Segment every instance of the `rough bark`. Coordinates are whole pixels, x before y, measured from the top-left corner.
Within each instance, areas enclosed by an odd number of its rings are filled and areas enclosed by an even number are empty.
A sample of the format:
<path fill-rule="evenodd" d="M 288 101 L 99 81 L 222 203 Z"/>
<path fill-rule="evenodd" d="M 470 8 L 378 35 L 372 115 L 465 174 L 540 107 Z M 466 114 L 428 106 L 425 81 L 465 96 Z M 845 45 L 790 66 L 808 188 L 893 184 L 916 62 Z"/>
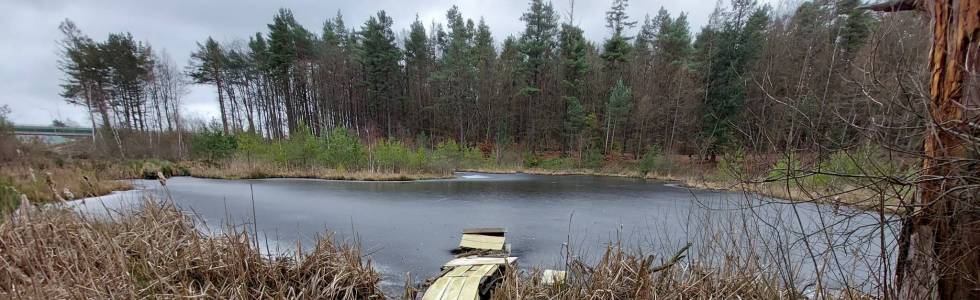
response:
<path fill-rule="evenodd" d="M 902 233 L 899 239 L 899 254 L 896 273 L 898 297 L 904 299 L 980 299 L 980 222 L 976 178 L 977 168 L 976 157 L 967 157 L 971 147 L 977 146 L 976 118 L 976 112 L 980 105 L 980 86 L 975 79 L 980 63 L 980 0 L 906 0 L 868 6 L 868 9 L 883 11 L 922 10 L 930 15 L 933 34 L 933 42 L 929 59 L 930 77 L 929 122 L 924 142 L 923 180 L 919 187 L 919 194 L 908 218 L 904 220 Z"/>

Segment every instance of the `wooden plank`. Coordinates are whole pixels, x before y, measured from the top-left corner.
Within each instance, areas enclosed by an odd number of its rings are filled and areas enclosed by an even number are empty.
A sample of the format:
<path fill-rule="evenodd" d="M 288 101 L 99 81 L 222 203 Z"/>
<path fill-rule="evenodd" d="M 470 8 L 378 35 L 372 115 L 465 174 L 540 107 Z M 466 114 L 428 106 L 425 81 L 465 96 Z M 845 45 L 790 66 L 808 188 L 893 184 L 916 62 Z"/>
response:
<path fill-rule="evenodd" d="M 445 277 L 450 279 L 449 285 L 446 287 L 446 291 L 442 299 L 449 300 L 454 300 L 461 299 L 460 297 L 465 281 L 466 277 Z"/>
<path fill-rule="evenodd" d="M 444 277 L 439 278 L 428 288 L 423 296 L 423 300 L 441 300 L 446 293 L 446 289 L 451 280 L 452 277 Z"/>
<path fill-rule="evenodd" d="M 457 258 L 448 262 L 443 266 L 450 267 L 472 265 L 501 265 L 514 263 L 517 259 L 517 257 L 509 257 L 505 258 L 495 257 L 465 257 L 463 258 Z"/>
<path fill-rule="evenodd" d="M 456 277 L 465 276 L 472 266 L 468 266 L 464 265 L 465 266 L 459 266 L 454 268 L 444 276 L 451 277 Z"/>
<path fill-rule="evenodd" d="M 498 236 L 503 236 L 507 232 L 506 228 L 498 227 L 490 227 L 486 228 L 471 228 L 463 230 L 463 234 L 478 234 Z"/>
<path fill-rule="evenodd" d="M 463 234 L 461 238 L 460 247 L 465 248 L 493 250 L 503 250 L 505 241 L 504 237 L 491 236 L 475 234 Z"/>
<path fill-rule="evenodd" d="M 471 277 L 486 277 L 492 274 L 498 267 L 498 265 L 480 265 L 482 266 L 475 267 L 472 269 L 473 275 L 472 273 Z"/>
<path fill-rule="evenodd" d="M 478 300 L 480 283 L 482 282 L 483 278 L 482 276 L 471 276 L 465 278 L 464 282 L 460 290 L 460 293 L 457 299 L 466 300 Z"/>

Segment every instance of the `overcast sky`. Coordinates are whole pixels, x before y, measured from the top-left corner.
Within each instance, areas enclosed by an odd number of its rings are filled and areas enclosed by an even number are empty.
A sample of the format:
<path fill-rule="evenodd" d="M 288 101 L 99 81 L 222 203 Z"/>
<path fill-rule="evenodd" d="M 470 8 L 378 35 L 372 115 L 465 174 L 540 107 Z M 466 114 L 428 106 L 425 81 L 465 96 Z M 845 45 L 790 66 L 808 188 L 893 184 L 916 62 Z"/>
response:
<path fill-rule="evenodd" d="M 483 17 L 490 27 L 498 44 L 508 35 L 519 35 L 523 27 L 520 17 L 528 5 L 526 0 L 446 1 L 426 0 L 316 0 L 300 1 L 221 0 L 124 0 L 118 1 L 96 0 L 0 0 L 0 106 L 8 105 L 12 111 L 9 119 L 19 124 L 50 124 L 52 119 L 70 120 L 82 125 L 89 124 L 83 108 L 66 104 L 59 94 L 63 75 L 58 68 L 60 32 L 57 25 L 66 18 L 73 20 L 83 32 L 96 40 L 104 40 L 110 32 L 131 32 L 136 39 L 148 42 L 157 50 L 165 49 L 181 68 L 185 66 L 196 43 L 211 36 L 220 41 L 227 42 L 244 39 L 258 31 L 265 33 L 273 15 L 281 7 L 291 9 L 299 22 L 308 29 L 319 32 L 325 19 L 342 11 L 347 26 L 360 26 L 371 14 L 384 9 L 394 20 L 394 29 L 400 40 L 408 26 L 418 15 L 427 26 L 434 20 L 444 24 L 445 12 L 454 4 L 458 6 L 465 17 L 476 20 Z M 639 1 L 633 0 L 627 10 L 632 19 L 641 21 L 646 14 L 654 15 L 662 5 L 674 16 L 682 12 L 687 13 L 694 33 L 705 23 L 718 0 L 671 0 Z M 599 41 L 607 36 L 604 15 L 610 0 L 588 1 L 578 0 L 575 4 L 575 23 L 583 28 L 589 40 Z M 208 86 L 194 86 L 184 100 L 186 115 L 197 118 L 209 119 L 217 114 L 216 94 Z M 569 15 L 569 0 L 556 0 L 552 2 L 564 19 Z"/>

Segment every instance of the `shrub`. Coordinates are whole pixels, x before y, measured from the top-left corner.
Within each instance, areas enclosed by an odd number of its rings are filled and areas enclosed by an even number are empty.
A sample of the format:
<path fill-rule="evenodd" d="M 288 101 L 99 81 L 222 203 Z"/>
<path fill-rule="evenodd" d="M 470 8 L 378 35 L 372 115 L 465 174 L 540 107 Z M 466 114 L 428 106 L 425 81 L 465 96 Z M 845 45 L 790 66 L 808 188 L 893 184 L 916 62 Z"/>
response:
<path fill-rule="evenodd" d="M 429 160 L 427 155 L 423 147 L 419 147 L 410 157 L 408 167 L 413 170 L 421 171 L 428 167 Z"/>
<path fill-rule="evenodd" d="M 541 162 L 541 159 L 529 151 L 525 151 L 523 155 L 523 162 L 525 167 L 528 168 L 534 168 L 539 166 Z"/>
<path fill-rule="evenodd" d="M 371 156 L 373 160 L 375 170 L 380 171 L 397 172 L 406 170 L 410 167 L 412 160 L 412 152 L 399 141 L 395 141 L 384 139 L 373 145 L 371 152 Z"/>
<path fill-rule="evenodd" d="M 195 158 L 210 161 L 214 161 L 230 157 L 236 151 L 236 141 L 235 136 L 225 134 L 219 130 L 211 129 L 206 129 L 200 133 L 194 135 L 191 140 L 190 147 L 191 156 Z"/>
<path fill-rule="evenodd" d="M 244 133 L 236 136 L 236 154 L 243 157 L 248 160 L 257 159 L 275 159 L 276 155 L 272 151 L 271 143 L 265 142 L 263 137 L 253 133 Z"/>
<path fill-rule="evenodd" d="M 451 161 L 453 165 L 457 165 L 460 160 L 461 156 L 460 152 L 461 152 L 460 146 L 452 139 L 446 141 L 440 142 L 436 147 L 433 152 L 433 158 L 438 160 L 442 160 Z"/>
<path fill-rule="evenodd" d="M 284 162 L 291 165 L 309 166 L 316 160 L 320 150 L 320 141 L 312 135 L 308 128 L 304 126 L 300 126 L 299 130 L 292 134 L 287 141 L 282 143 L 282 147 Z"/>
<path fill-rule="evenodd" d="M 748 172 L 745 160 L 745 153 L 743 149 L 738 148 L 722 156 L 716 167 L 717 173 L 721 180 L 732 180 L 747 179 L 748 175 Z"/>
<path fill-rule="evenodd" d="M 473 147 L 464 147 L 461 152 L 461 160 L 460 165 L 469 168 L 477 168 L 485 166 L 487 164 L 487 160 L 484 156 L 484 154 L 479 148 Z"/>
<path fill-rule="evenodd" d="M 813 177 L 819 178 L 816 183 L 827 186 L 842 184 L 857 184 L 862 185 L 867 183 L 865 178 L 851 177 L 854 176 L 869 176 L 872 181 L 876 177 L 883 177 L 900 176 L 904 174 L 899 163 L 888 157 L 888 154 L 882 149 L 868 145 L 864 145 L 850 152 L 844 151 L 840 151 L 836 152 L 820 165 L 820 170 L 829 174 L 818 174 Z M 839 176 L 835 174 L 845 175 Z"/>
<path fill-rule="evenodd" d="M 358 140 L 356 136 L 351 135 L 345 128 L 336 128 L 322 138 L 323 151 L 319 153 L 318 159 L 333 168 L 353 169 L 357 169 L 363 166 L 367 161 L 367 151 L 362 143 Z"/>
<path fill-rule="evenodd" d="M 553 171 L 575 169 L 576 167 L 576 163 L 573 158 L 565 157 L 556 157 L 554 158 L 541 160 L 539 164 L 540 168 Z"/>
<path fill-rule="evenodd" d="M 177 165 L 170 161 L 157 159 L 149 159 L 140 161 L 138 173 L 145 179 L 157 179 L 157 172 L 161 173 L 165 176 L 169 177 L 176 176 L 184 176 L 189 175 L 189 171 L 185 168 Z"/>
<path fill-rule="evenodd" d="M 767 178 L 771 180 L 789 180 L 793 178 L 797 178 L 803 176 L 804 169 L 803 168 L 803 164 L 793 153 L 787 156 L 782 158 L 774 164 L 768 173 Z"/>
<path fill-rule="evenodd" d="M 659 148 L 655 146 L 651 146 L 644 154 L 639 163 L 637 167 L 641 175 L 646 175 L 650 172 L 658 169 L 662 167 L 663 162 L 663 158 L 661 152 Z"/>
<path fill-rule="evenodd" d="M 598 148 L 591 148 L 587 150 L 582 154 L 582 166 L 586 168 L 595 169 L 601 167 L 604 160 L 604 157 L 601 152 Z"/>

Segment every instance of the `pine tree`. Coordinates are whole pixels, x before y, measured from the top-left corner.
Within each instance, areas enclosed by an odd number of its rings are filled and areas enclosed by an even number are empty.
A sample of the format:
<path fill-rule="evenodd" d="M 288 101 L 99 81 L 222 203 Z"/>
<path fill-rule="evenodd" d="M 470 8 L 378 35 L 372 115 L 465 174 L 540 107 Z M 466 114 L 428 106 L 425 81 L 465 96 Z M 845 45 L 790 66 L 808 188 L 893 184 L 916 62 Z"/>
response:
<path fill-rule="evenodd" d="M 405 68 L 407 87 L 407 96 L 416 113 L 420 115 L 411 126 L 414 132 L 425 132 L 431 129 L 425 125 L 426 120 L 431 118 L 428 114 L 429 106 L 428 101 L 431 96 L 428 81 L 435 63 L 433 49 L 425 29 L 422 23 L 417 16 L 415 21 L 410 26 L 410 31 L 404 42 Z"/>
<path fill-rule="evenodd" d="M 606 14 L 607 26 L 612 32 L 612 36 L 604 43 L 602 57 L 606 63 L 606 70 L 612 80 L 616 80 L 623 79 L 624 75 L 625 64 L 629 58 L 632 48 L 630 44 L 631 36 L 625 35 L 624 31 L 635 26 L 636 21 L 629 21 L 629 18 L 625 11 L 628 6 L 628 0 L 613 0 L 612 6 Z"/>
<path fill-rule="evenodd" d="M 523 112 L 524 127 L 527 140 L 534 140 L 538 137 L 539 121 L 546 121 L 540 123 L 547 123 L 546 115 L 538 114 L 546 99 L 545 94 L 551 92 L 544 89 L 548 86 L 548 67 L 553 63 L 556 45 L 556 37 L 558 33 L 557 15 L 551 3 L 546 3 L 541 0 L 532 0 L 528 11 L 523 14 L 521 20 L 525 22 L 526 26 L 519 42 L 519 49 L 522 59 L 518 68 L 525 79 L 525 84 L 519 92 L 527 99 L 528 103 L 523 106 L 527 109 Z M 531 143 L 532 149 L 538 143 Z"/>
<path fill-rule="evenodd" d="M 476 65 L 475 49 L 473 46 L 474 30 L 472 22 L 464 20 L 457 7 L 453 6 L 447 13 L 447 24 L 449 29 L 442 59 L 442 68 L 438 74 L 438 78 L 442 83 L 445 89 L 444 93 L 443 104 L 452 114 L 452 119 L 458 142 L 464 145 L 468 127 L 466 124 L 468 120 L 466 113 L 474 108 L 477 92 L 475 85 L 477 72 Z"/>
<path fill-rule="evenodd" d="M 392 119 L 397 100 L 396 89 L 397 76 L 400 72 L 399 62 L 401 58 L 401 53 L 395 42 L 394 34 L 391 28 L 393 21 L 384 11 L 379 11 L 375 16 L 371 16 L 362 28 L 359 36 L 363 39 L 360 54 L 360 62 L 363 67 L 368 108 L 371 116 L 377 120 L 383 119 L 387 137 L 391 137 L 393 133 Z"/>
<path fill-rule="evenodd" d="M 67 77 L 62 87 L 63 90 L 61 94 L 69 103 L 85 105 L 89 112 L 97 111 L 101 117 L 101 127 L 111 132 L 112 125 L 107 100 L 106 90 L 109 84 L 109 71 L 99 50 L 98 43 L 83 34 L 72 21 L 67 19 L 60 24 L 59 28 L 65 36 L 62 42 L 62 53 L 63 57 L 60 63 L 60 67 Z M 93 117 L 93 128 L 97 126 Z"/>
<path fill-rule="evenodd" d="M 269 30 L 268 39 L 268 63 L 267 67 L 272 85 L 273 98 L 282 103 L 285 109 L 286 125 L 289 133 L 295 132 L 299 123 L 294 95 L 293 87 L 290 83 L 297 55 L 294 30 L 290 26 L 296 23 L 291 11 L 287 9 L 280 9 L 273 19 L 273 23 L 268 25 Z"/>
<path fill-rule="evenodd" d="M 483 112 L 480 116 L 480 123 L 485 127 L 484 140 L 489 141 L 492 137 L 493 129 L 495 126 L 494 116 L 497 112 L 498 106 L 496 105 L 500 97 L 498 85 L 494 81 L 494 74 L 497 69 L 497 55 L 491 30 L 482 17 L 477 25 L 473 43 L 474 43 L 473 49 L 475 62 L 475 66 L 477 71 L 475 84 L 478 90 L 476 102 L 478 106 L 477 111 Z"/>
<path fill-rule="evenodd" d="M 585 125 L 585 111 L 580 100 L 586 89 L 585 78 L 589 65 L 587 58 L 588 45 L 583 36 L 583 31 L 576 26 L 569 24 L 563 24 L 560 36 L 562 85 L 564 102 L 566 107 L 563 120 L 564 132 L 569 144 L 574 144 L 577 151 L 581 152 L 581 135 Z"/>
<path fill-rule="evenodd" d="M 604 147 L 606 152 L 608 153 L 612 145 L 617 126 L 623 123 L 632 108 L 632 91 L 624 84 L 623 80 L 617 80 L 610 92 L 606 108 L 606 129 Z"/>
<path fill-rule="evenodd" d="M 855 52 L 861 48 L 864 44 L 871 31 L 871 26 L 874 24 L 875 20 L 867 10 L 858 7 L 863 3 L 859 0 L 842 0 L 837 3 L 838 15 L 843 17 L 840 32 L 840 41 L 842 45 L 842 50 L 845 55 L 844 60 L 848 60 L 855 55 Z"/>
<path fill-rule="evenodd" d="M 209 37 L 204 44 L 198 43 L 198 50 L 191 54 L 191 61 L 189 74 L 196 84 L 214 84 L 217 90 L 223 133 L 229 134 L 229 127 L 224 96 L 224 70 L 226 62 L 226 58 L 220 45 L 213 39 L 213 38 Z"/>
<path fill-rule="evenodd" d="M 768 7 L 754 9 L 754 3 L 735 1 L 733 11 L 738 12 L 754 11 L 744 20 L 742 13 L 734 13 L 724 22 L 720 31 L 712 35 L 714 44 L 708 51 L 708 68 L 705 80 L 707 91 L 701 110 L 702 137 L 711 160 L 715 160 L 717 154 L 736 144 L 734 126 L 743 109 L 746 84 L 742 77 L 746 72 L 749 61 L 753 59 L 761 47 L 763 30 L 769 25 Z"/>

